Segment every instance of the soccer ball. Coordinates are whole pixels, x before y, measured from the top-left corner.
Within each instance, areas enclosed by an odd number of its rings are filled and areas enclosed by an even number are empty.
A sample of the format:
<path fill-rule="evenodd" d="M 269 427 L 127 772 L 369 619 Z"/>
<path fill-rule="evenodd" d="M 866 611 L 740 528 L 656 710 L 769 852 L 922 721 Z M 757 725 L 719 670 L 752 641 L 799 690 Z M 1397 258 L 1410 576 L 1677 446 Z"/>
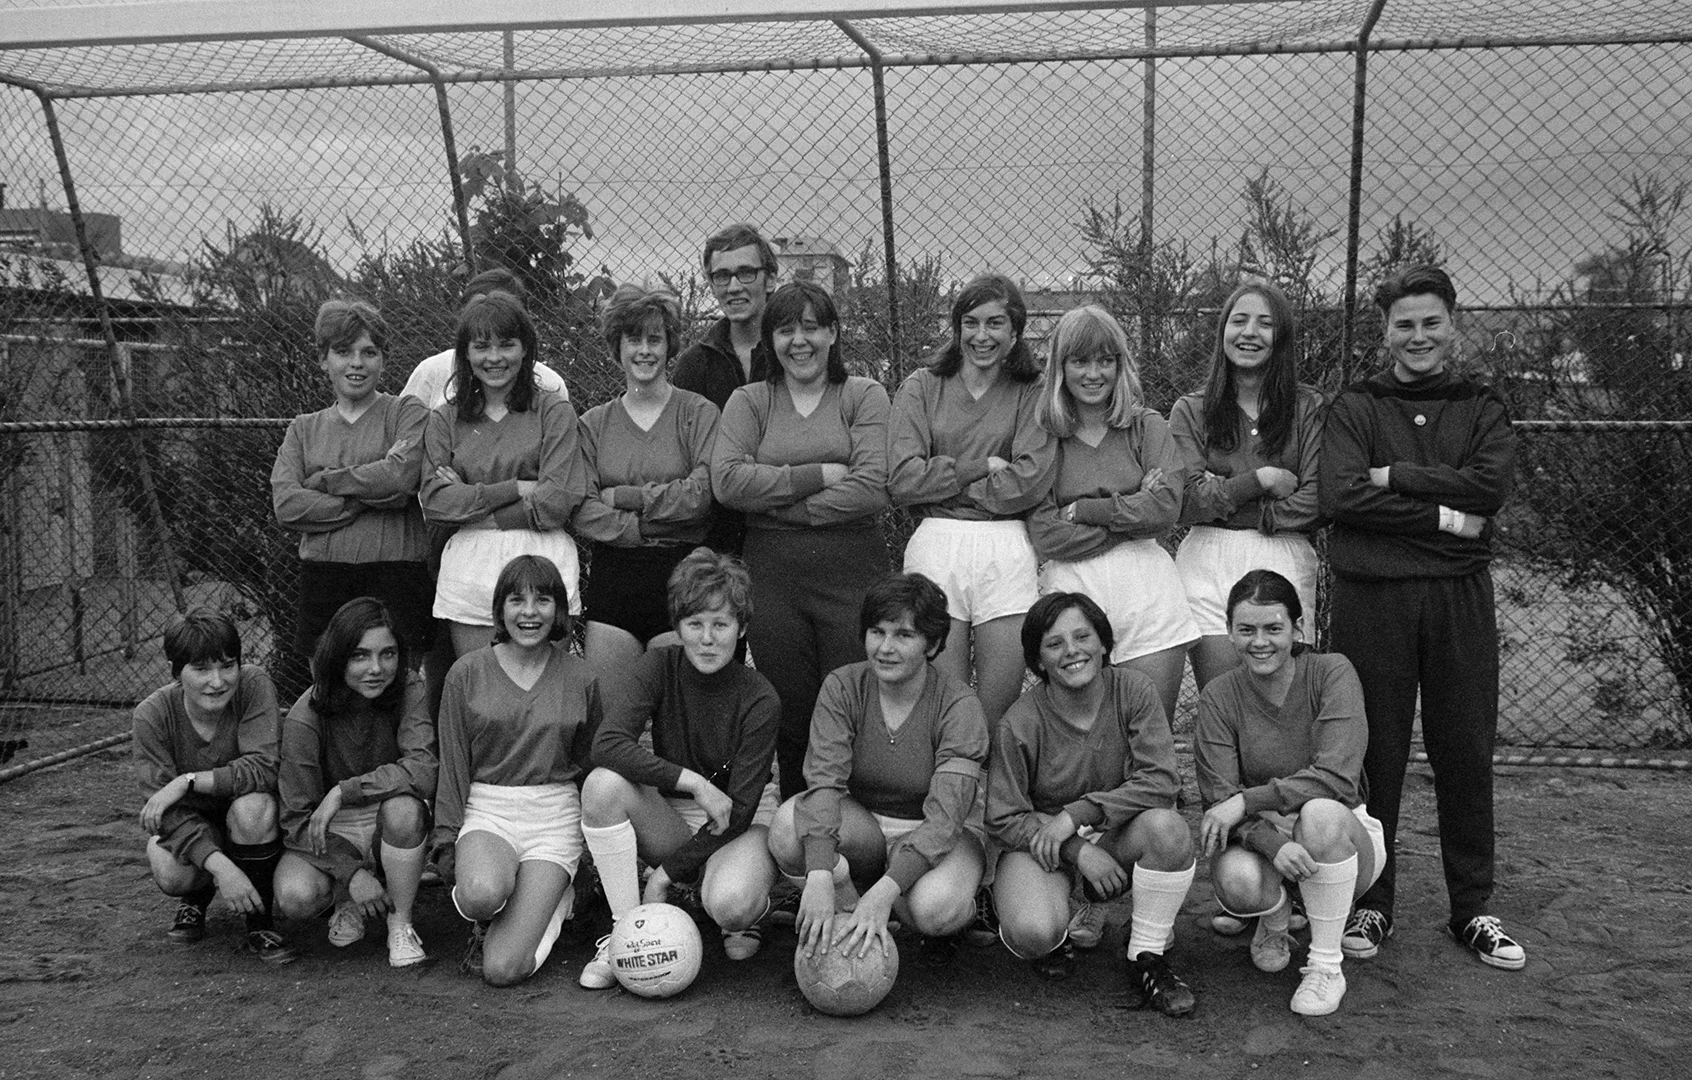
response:
<path fill-rule="evenodd" d="M 626 990 L 642 997 L 667 998 L 684 990 L 694 981 L 701 967 L 703 951 L 700 933 L 692 919 L 679 906 L 660 904 L 641 904 L 625 914 L 613 928 L 608 948 L 609 961 L 617 981 Z"/>
<path fill-rule="evenodd" d="M 838 947 L 808 958 L 803 949 L 796 950 L 794 962 L 795 977 L 804 996 L 818 1011 L 835 1016 L 854 1016 L 863 1014 L 877 1006 L 889 993 L 898 975 L 899 959 L 896 945 L 890 943 L 887 953 L 873 945 L 864 956 L 844 954 Z"/>

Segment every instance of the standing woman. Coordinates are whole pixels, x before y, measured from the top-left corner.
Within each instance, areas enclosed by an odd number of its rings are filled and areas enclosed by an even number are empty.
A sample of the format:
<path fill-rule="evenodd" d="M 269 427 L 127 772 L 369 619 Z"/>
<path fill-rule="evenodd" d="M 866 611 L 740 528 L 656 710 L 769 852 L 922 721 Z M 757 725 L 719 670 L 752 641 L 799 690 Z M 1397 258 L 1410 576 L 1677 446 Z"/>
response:
<path fill-rule="evenodd" d="M 1164 955 L 1174 939 L 1174 923 L 1195 875 L 1192 836 L 1175 806 L 1180 785 L 1171 730 L 1150 680 L 1138 671 L 1105 664 L 1113 643 L 1112 625 L 1097 604 L 1081 593 L 1054 593 L 1041 597 L 1027 615 L 1021 637 L 1027 665 L 1041 679 L 1000 720 L 991 753 L 986 828 L 1003 848 L 993 887 L 1002 938 L 1014 954 L 1032 959 L 1038 972 L 1052 978 L 1066 974 L 1074 945 L 1097 945 L 1099 928 L 1090 902 L 1071 918 L 1070 893 L 1077 884 L 1090 901 L 1110 900 L 1128 890 L 1133 898 L 1131 922 L 1126 946 L 1131 1000 L 1173 1016 L 1191 1012 L 1196 1002 L 1189 987 L 1172 972 Z"/>
<path fill-rule="evenodd" d="M 1253 568 L 1273 569 L 1296 585 L 1304 614 L 1300 628 L 1305 641 L 1313 641 L 1318 560 L 1309 538 L 1318 526 L 1317 487 L 1323 404 L 1319 390 L 1298 384 L 1296 327 L 1292 307 L 1279 287 L 1262 280 L 1239 285 L 1223 305 L 1211 369 L 1204 391 L 1179 398 L 1170 413 L 1170 426 L 1187 480 L 1181 521 L 1192 525 L 1175 558 L 1201 638 L 1190 654 L 1198 688 L 1239 663 L 1227 626 L 1225 600 L 1232 585 Z"/>
<path fill-rule="evenodd" d="M 1024 614 L 1037 596 L 1035 554 L 1024 519 L 1046 493 L 1052 481 L 1056 440 L 1035 420 L 1040 401 L 1039 366 L 1023 338 L 1027 315 L 1021 292 L 1008 278 L 994 274 L 975 278 L 962 289 L 951 311 L 952 339 L 933 366 L 915 371 L 897 391 L 890 434 L 889 489 L 894 504 L 910 506 L 922 519 L 905 550 L 904 570 L 925 575 L 944 588 L 950 621 L 946 647 L 937 661 L 960 685 L 971 685 L 972 645 L 975 688 L 989 723 L 995 722 L 1021 690 L 1018 638 Z"/>
<path fill-rule="evenodd" d="M 573 517 L 575 531 L 593 542 L 583 602 L 587 620 L 585 646 L 586 658 L 604 673 L 615 672 L 640 656 L 645 647 L 674 643 L 665 585 L 681 560 L 706 537 L 711 517 L 710 455 L 719 417 L 717 408 L 700 395 L 671 386 L 666 369 L 679 347 L 680 309 L 674 294 L 624 284 L 608 299 L 601 318 L 601 334 L 625 377 L 624 394 L 590 410 L 581 418 L 582 448 L 588 493 Z"/>
<path fill-rule="evenodd" d="M 500 571 L 491 599 L 497 623 L 494 644 L 461 657 L 447 675 L 439 720 L 440 772 L 436 799 L 435 860 L 446 880 L 456 879 L 450 895 L 461 916 L 476 923 L 463 966 L 494 986 L 514 985 L 530 976 L 545 961 L 573 905 L 570 887 L 583 851 L 579 783 L 601 715 L 599 688 L 586 661 L 571 656 L 565 643 L 569 626 L 565 584 L 556 567 L 544 557 L 526 555 L 515 558 Z"/>
<path fill-rule="evenodd" d="M 314 685 L 299 698 L 283 721 L 278 785 L 285 850 L 276 873 L 277 903 L 287 915 L 306 919 L 334 907 L 328 928 L 329 943 L 344 948 L 364 938 L 366 918 L 386 917 L 389 965 L 407 967 L 428 958 L 412 919 L 429 833 L 428 801 L 434 798 L 437 774 L 435 726 L 429 715 L 423 678 L 408 669 L 407 645 L 386 605 L 372 597 L 359 597 L 341 606 L 325 629 L 313 659 Z M 373 873 L 379 861 L 383 878 Z"/>
<path fill-rule="evenodd" d="M 507 294 L 495 292 L 471 298 L 460 312 L 456 338 L 455 395 L 430 414 L 425 434 L 425 461 L 419 498 L 428 521 L 458 527 L 442 553 L 434 597 L 433 616 L 449 621 L 455 653 L 460 657 L 491 642 L 497 623 L 490 619 L 494 571 L 519 555 L 540 555 L 556 566 L 565 585 L 570 613 L 579 612 L 577 549 L 566 528 L 586 491 L 576 415 L 565 398 L 538 388 L 533 372 L 539 346 L 534 325 L 519 303 Z"/>
<path fill-rule="evenodd" d="M 808 790 L 781 806 L 771 830 L 770 845 L 781 871 L 805 883 L 796 922 L 801 946 L 809 953 L 836 947 L 862 955 L 873 945 L 890 948 L 889 917 L 894 916 L 938 944 L 942 958 L 976 915 L 975 896 L 985 870 L 978 802 L 990 740 L 988 726 L 974 693 L 933 663 L 946 644 L 949 623 L 944 592 L 924 575 L 906 573 L 889 576 L 867 591 L 859 620 L 866 659 L 831 672 L 817 702 L 805 767 Z"/>
<path fill-rule="evenodd" d="M 428 539 L 416 497 L 423 460 L 423 434 L 428 411 L 416 399 L 378 391 L 389 338 L 388 326 L 368 302 L 332 300 L 319 307 L 314 332 L 320 363 L 336 398 L 322 411 L 297 416 L 289 425 L 271 474 L 274 513 L 282 527 L 299 533 L 300 579 L 292 658 L 282 688 L 292 701 L 310 679 L 305 667 L 325 626 L 344 603 L 358 596 L 375 596 L 387 605 L 412 657 L 425 656 L 434 633 L 426 600 L 432 591 L 426 566 Z"/>
<path fill-rule="evenodd" d="M 1140 671 L 1152 680 L 1166 716 L 1173 717 L 1188 648 L 1198 636 L 1174 562 L 1158 541 L 1173 528 L 1181 507 L 1181 465 L 1164 418 L 1144 404 L 1140 381 L 1121 325 L 1103 308 L 1090 305 L 1065 313 L 1053 331 L 1039 423 L 1059 439 L 1057 475 L 1050 493 L 1029 521 L 1035 549 L 1045 562 L 1040 579 L 1041 592 L 1076 592 L 1103 599 L 1115 638 L 1108 662 Z"/>
<path fill-rule="evenodd" d="M 861 655 L 862 644 L 853 627 L 865 591 L 887 572 L 888 554 L 879 516 L 886 507 L 888 395 L 879 382 L 847 374 L 840 350 L 838 313 L 829 295 L 813 283 L 798 280 L 778 290 L 768 301 L 763 320 L 764 347 L 777 361 L 766 380 L 737 388 L 725 409 L 712 457 L 712 483 L 723 505 L 748 513 L 745 557 L 753 582 L 752 600 L 759 615 L 748 636 L 756 667 L 774 684 L 783 706 L 777 753 L 782 797 L 788 799 L 804 789 L 803 766 L 813 708 L 825 675 Z"/>
<path fill-rule="evenodd" d="M 1374 883 L 1386 863 L 1383 828 L 1362 805 L 1362 765 L 1368 734 L 1361 683 L 1344 655 L 1308 653 L 1300 640 L 1301 597 L 1287 578 L 1266 569 L 1247 573 L 1229 592 L 1227 611 L 1240 664 L 1214 679 L 1200 695 L 1195 743 L 1196 775 L 1206 810 L 1200 829 L 1202 849 L 1212 857 L 1212 882 L 1222 907 L 1239 919 L 1258 919 L 1249 953 L 1258 969 L 1275 973 L 1289 965 L 1292 945 L 1288 930 L 1292 905 L 1283 882 L 1294 881 L 1302 894 L 1311 934 L 1308 962 L 1289 1007 L 1299 1015 L 1326 1015 L 1337 1010 L 1347 987 L 1341 968 L 1343 930 L 1353 901 Z"/>

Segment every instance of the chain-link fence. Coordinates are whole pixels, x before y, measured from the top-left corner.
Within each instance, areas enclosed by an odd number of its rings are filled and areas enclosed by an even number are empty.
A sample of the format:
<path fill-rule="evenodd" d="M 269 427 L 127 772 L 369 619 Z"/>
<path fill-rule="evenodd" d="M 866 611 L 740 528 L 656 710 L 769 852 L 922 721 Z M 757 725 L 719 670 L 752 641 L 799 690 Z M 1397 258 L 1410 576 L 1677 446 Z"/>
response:
<path fill-rule="evenodd" d="M 329 401 L 311 346 L 311 319 L 322 298 L 370 298 L 396 330 L 383 383 L 395 391 L 418 360 L 450 344 L 453 311 L 468 268 L 504 263 L 526 278 L 542 323 L 543 359 L 564 373 L 579 409 L 609 398 L 622 384 L 590 328 L 608 281 L 669 280 L 698 320 L 714 313 L 697 268 L 702 238 L 738 219 L 782 239 L 784 273 L 818 277 L 842 299 L 852 364 L 893 383 L 939 341 L 957 282 L 990 267 L 1024 282 L 1037 340 L 1066 308 L 1100 301 L 1134 323 L 1150 403 L 1162 409 L 1203 381 L 1220 300 L 1244 273 L 1277 278 L 1300 308 L 1305 378 L 1330 390 L 1376 366 L 1380 326 L 1367 294 L 1388 267 L 1413 259 L 1443 261 L 1463 290 L 1466 365 L 1502 388 L 1518 418 L 1520 473 L 1496 565 L 1504 657 L 1503 728 L 1509 744 L 1634 752 L 1692 747 L 1692 483 L 1686 355 L 1692 334 L 1692 11 L 1673 1 L 1314 1 L 763 21 L 199 41 L 114 18 L 134 44 L 29 45 L 40 24 L 16 19 L 76 4 L 0 3 L 0 67 L 0 459 L 5 487 L 0 540 L 0 753 L 35 759 L 122 729 L 123 707 L 166 679 L 158 633 L 183 604 L 211 601 L 237 613 L 250 657 L 272 662 L 292 623 L 297 562 L 269 510 L 268 472 L 287 417 Z M 160 7 L 180 20 L 192 1 Z"/>

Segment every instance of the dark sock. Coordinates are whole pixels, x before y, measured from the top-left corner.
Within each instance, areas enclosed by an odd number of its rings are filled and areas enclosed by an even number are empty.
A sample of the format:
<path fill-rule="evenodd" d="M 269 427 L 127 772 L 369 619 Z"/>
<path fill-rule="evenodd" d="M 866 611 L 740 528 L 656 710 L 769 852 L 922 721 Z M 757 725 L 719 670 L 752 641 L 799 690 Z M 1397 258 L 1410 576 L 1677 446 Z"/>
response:
<path fill-rule="evenodd" d="M 207 885 L 194 889 L 180 897 L 181 901 L 197 907 L 203 911 L 208 907 L 215 895 L 215 885 L 207 883 Z"/>
<path fill-rule="evenodd" d="M 246 874 L 261 898 L 265 909 L 260 913 L 248 916 L 249 929 L 268 929 L 271 925 L 271 913 L 273 909 L 273 883 L 274 873 L 283 851 L 283 846 L 279 838 L 267 843 L 255 845 L 229 844 L 226 849 L 226 853 L 233 863 Z"/>

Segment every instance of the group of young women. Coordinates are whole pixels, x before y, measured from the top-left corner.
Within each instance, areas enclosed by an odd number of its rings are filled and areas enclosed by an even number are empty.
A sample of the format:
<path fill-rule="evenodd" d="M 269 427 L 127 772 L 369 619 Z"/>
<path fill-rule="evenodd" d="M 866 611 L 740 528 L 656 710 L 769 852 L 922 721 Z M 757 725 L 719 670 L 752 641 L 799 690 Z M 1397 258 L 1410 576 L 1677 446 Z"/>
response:
<path fill-rule="evenodd" d="M 682 328 L 670 293 L 623 285 L 606 303 L 601 328 L 626 389 L 584 415 L 534 381 L 538 336 L 519 299 L 498 290 L 469 300 L 459 316 L 452 390 L 435 410 L 377 391 L 388 330 L 368 304 L 332 301 L 318 316 L 318 347 L 337 400 L 291 425 L 272 477 L 278 520 L 300 533 L 304 580 L 295 641 L 313 650 L 311 680 L 269 750 L 269 776 L 180 787 L 162 740 L 138 741 L 159 885 L 185 901 L 177 922 L 203 924 L 207 885 L 231 876 L 160 818 L 190 790 L 270 793 L 270 831 L 197 809 L 207 833 L 288 846 L 275 875 L 277 905 L 296 917 L 328 911 L 333 944 L 359 941 L 367 918 L 387 917 L 389 961 L 404 966 L 426 956 L 409 917 L 428 843 L 459 912 L 476 927 L 467 963 L 495 985 L 521 981 L 542 964 L 572 908 L 578 863 L 590 851 L 613 913 L 694 890 L 734 959 L 756 953 L 777 877 L 796 883 L 801 949 L 871 949 L 905 923 L 940 950 L 979 924 L 989 890 L 1004 944 L 1051 976 L 1102 936 L 1101 901 L 1132 895 L 1126 950 L 1136 997 L 1174 1016 L 1193 1009 L 1193 995 L 1165 960 L 1199 847 L 1212 854 L 1224 910 L 1258 921 L 1252 960 L 1273 971 L 1289 961 L 1287 879 L 1303 890 L 1313 943 L 1294 1010 L 1331 1013 L 1343 992 L 1334 909 L 1381 864 L 1357 804 L 1363 713 L 1345 660 L 1294 655 L 1314 604 L 1318 396 L 1296 383 L 1293 313 L 1273 284 L 1242 285 L 1224 306 L 1210 381 L 1164 419 L 1145 404 L 1124 330 L 1092 305 L 1058 320 L 1043 371 L 1026 342 L 1027 307 L 1011 280 L 988 274 L 961 289 L 946 350 L 889 396 L 880 382 L 846 373 L 835 304 L 818 285 L 795 281 L 770 295 L 761 324 L 770 374 L 735 391 L 722 411 L 667 379 Z M 201 744 L 239 711 L 188 691 L 200 667 L 239 664 L 239 642 L 205 633 L 170 654 L 178 679 L 136 713 L 186 713 Z M 1208 808 L 1197 846 L 1175 807 L 1179 785 L 1169 721 L 1188 654 L 1201 684 L 1199 777 Z M 432 617 L 446 623 L 455 655 L 430 733 L 428 696 L 408 661 L 429 645 Z M 718 504 L 746 514 L 744 561 L 700 547 Z M 891 503 L 921 519 L 895 575 L 880 522 Z M 429 524 L 450 529 L 425 613 Z M 582 985 L 612 985 L 603 941 Z M 1158 543 L 1178 524 L 1193 525 L 1173 560 Z M 565 642 L 575 613 L 586 617 L 584 658 Z M 575 536 L 591 544 L 582 588 Z M 269 684 L 256 668 L 225 680 Z M 744 636 L 756 671 L 736 659 Z"/>

